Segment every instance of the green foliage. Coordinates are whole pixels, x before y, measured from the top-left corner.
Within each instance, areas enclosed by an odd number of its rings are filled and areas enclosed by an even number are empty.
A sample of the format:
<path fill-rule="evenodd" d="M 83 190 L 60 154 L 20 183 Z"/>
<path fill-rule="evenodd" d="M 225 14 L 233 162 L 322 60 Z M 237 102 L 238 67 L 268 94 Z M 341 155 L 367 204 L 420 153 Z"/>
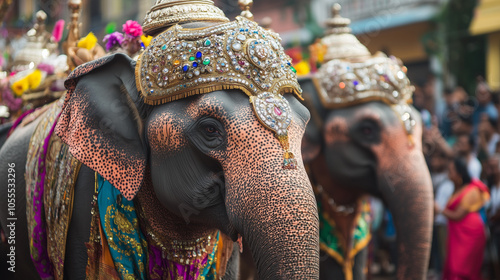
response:
<path fill-rule="evenodd" d="M 116 31 L 116 26 L 117 26 L 116 22 L 111 22 L 106 25 L 105 30 L 106 34 L 110 34 Z"/>
<path fill-rule="evenodd" d="M 437 56 L 441 62 L 443 68 L 449 71 L 444 73 L 443 79 L 447 85 L 450 78 L 447 74 L 451 75 L 456 78 L 457 84 L 465 88 L 469 93 L 473 93 L 475 86 L 477 76 L 480 75 L 484 76 L 485 62 L 485 36 L 472 36 L 469 32 L 469 27 L 474 15 L 474 11 L 477 4 L 476 1 L 466 0 L 451 0 L 442 7 L 440 12 L 432 21 L 434 26 L 433 31 L 427 33 L 421 39 L 425 49 L 428 54 Z"/>
<path fill-rule="evenodd" d="M 298 23 L 298 24 L 303 26 L 313 35 L 313 39 L 309 42 L 302 42 L 302 47 L 306 47 L 313 43 L 317 38 L 321 38 L 324 34 L 324 30 L 316 20 L 316 18 L 312 10 L 310 1 L 298 0 L 287 0 L 285 5 L 292 7 L 293 9 L 294 22 Z M 294 44 L 295 47 L 300 44 Z"/>

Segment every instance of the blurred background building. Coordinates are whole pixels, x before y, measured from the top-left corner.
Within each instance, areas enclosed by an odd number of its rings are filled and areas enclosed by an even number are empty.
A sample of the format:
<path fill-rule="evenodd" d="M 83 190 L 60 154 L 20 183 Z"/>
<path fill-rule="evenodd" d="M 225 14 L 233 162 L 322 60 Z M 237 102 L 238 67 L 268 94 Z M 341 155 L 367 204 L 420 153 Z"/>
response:
<path fill-rule="evenodd" d="M 415 84 L 424 85 L 432 79 L 438 101 L 443 87 L 461 85 L 472 95 L 477 76 L 485 76 L 494 90 L 500 88 L 500 22 L 497 17 L 500 13 L 500 0 L 485 0 L 481 1 L 469 0 L 312 0 L 254 0 L 252 11 L 257 21 L 264 22 L 281 35 L 285 47 L 301 47 L 305 49 L 317 38 L 322 36 L 324 23 L 331 15 L 331 7 L 336 1 L 342 5 L 342 16 L 350 18 L 353 32 L 372 53 L 382 51 L 401 58 L 409 69 L 409 76 Z M 141 20 L 155 0 L 138 1 L 134 0 L 83 0 L 82 31 L 92 31 L 101 39 L 105 34 L 106 27 L 110 22 L 119 27 L 128 19 Z M 48 14 L 49 20 L 47 24 L 49 28 L 58 19 L 69 19 L 67 0 L 18 0 L 13 2 L 3 22 L 2 36 L 24 33 L 31 27 L 36 10 L 42 9 Z M 228 17 L 232 18 L 240 13 L 237 0 L 215 0 L 216 5 L 222 8 Z"/>
<path fill-rule="evenodd" d="M 484 35 L 487 37 L 486 54 L 486 74 L 487 80 L 490 86 L 495 89 L 500 89 L 500 19 L 499 21 L 500 13 L 500 1 L 496 0 L 483 0 L 477 7 L 475 11 L 475 16 L 470 27 L 470 34 L 478 36 Z"/>

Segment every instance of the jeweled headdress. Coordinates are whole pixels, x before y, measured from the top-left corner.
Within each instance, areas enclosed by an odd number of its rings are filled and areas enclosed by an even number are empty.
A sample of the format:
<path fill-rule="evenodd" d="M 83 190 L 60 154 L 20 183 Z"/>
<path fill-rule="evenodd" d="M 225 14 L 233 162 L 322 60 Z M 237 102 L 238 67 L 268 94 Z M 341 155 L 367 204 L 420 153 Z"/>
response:
<path fill-rule="evenodd" d="M 57 52 L 57 43 L 51 39 L 51 33 L 45 30 L 45 22 L 47 17 L 46 13 L 41 10 L 36 13 L 36 22 L 33 28 L 28 31 L 26 35 L 27 42 L 25 47 L 17 52 L 12 65 L 12 70 L 18 72 L 28 69 L 32 69 L 44 60 L 48 58 L 51 54 Z"/>
<path fill-rule="evenodd" d="M 414 88 L 411 84 L 406 74 L 407 69 L 400 60 L 394 57 L 388 57 L 380 52 L 372 56 L 365 46 L 360 43 L 348 27 L 350 20 L 343 18 L 339 15 L 340 5 L 335 4 L 333 8 L 334 17 L 327 22 L 329 28 L 327 36 L 322 39 L 322 43 L 327 46 L 326 63 L 322 65 L 315 76 L 314 81 L 322 103 L 324 107 L 332 109 L 350 106 L 371 101 L 381 101 L 390 105 L 399 115 L 408 134 L 411 134 L 416 122 L 411 115 L 411 105 Z"/>
<path fill-rule="evenodd" d="M 291 109 L 286 99 L 281 96 L 284 92 L 294 93 L 300 98 L 302 91 L 297 81 L 296 71 L 291 64 L 291 59 L 285 54 L 278 34 L 259 27 L 256 22 L 238 16 L 235 21 L 222 20 L 217 24 L 201 28 L 186 28 L 179 25 L 175 25 L 157 35 L 139 58 L 136 68 L 137 84 L 146 104 L 157 105 L 198 94 L 202 94 L 224 89 L 240 89 L 248 95 L 256 116 L 263 125 L 275 133 L 285 151 L 283 168 L 288 169 L 296 168 L 295 156 L 289 151 L 288 140 L 288 128 L 292 120 Z M 205 14 L 208 18 L 215 18 L 218 12 L 213 15 Z M 188 1 L 192 2 L 203 2 L 202 7 L 206 8 L 204 3 L 212 1 Z M 150 22 L 148 26 L 160 26 L 154 22 Z M 170 19 L 161 19 L 160 22 L 170 22 Z"/>
<path fill-rule="evenodd" d="M 143 24 L 143 30 L 145 34 L 154 35 L 163 29 L 173 25 L 196 21 L 204 21 L 229 22 L 229 20 L 219 8 L 215 6 L 212 0 L 157 0 L 155 4 L 146 15 Z"/>

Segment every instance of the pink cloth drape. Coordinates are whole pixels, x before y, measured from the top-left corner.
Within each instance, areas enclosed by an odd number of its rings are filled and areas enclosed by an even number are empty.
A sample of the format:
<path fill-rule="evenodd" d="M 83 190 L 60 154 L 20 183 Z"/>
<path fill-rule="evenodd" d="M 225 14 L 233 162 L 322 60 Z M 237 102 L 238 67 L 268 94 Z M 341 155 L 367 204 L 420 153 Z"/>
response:
<path fill-rule="evenodd" d="M 481 269 L 486 240 L 483 220 L 478 212 L 469 212 L 464 218 L 458 221 L 448 220 L 448 229 L 447 254 L 443 277 L 444 280 L 481 280 Z M 471 191 L 477 188 L 482 192 L 488 192 L 486 186 L 479 181 L 475 180 L 452 198 L 448 201 L 447 209 L 452 210 L 456 210 L 459 206 L 466 195 Z"/>

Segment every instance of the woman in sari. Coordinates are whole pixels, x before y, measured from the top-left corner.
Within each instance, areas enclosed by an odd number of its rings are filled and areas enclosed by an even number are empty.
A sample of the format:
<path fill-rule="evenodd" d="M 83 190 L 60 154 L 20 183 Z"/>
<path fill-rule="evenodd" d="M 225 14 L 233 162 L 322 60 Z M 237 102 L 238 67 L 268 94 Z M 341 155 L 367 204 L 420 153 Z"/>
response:
<path fill-rule="evenodd" d="M 443 280 L 481 280 L 481 269 L 486 239 L 483 220 L 477 211 L 486 203 L 489 198 L 488 190 L 486 186 L 478 180 L 472 180 L 468 172 L 466 163 L 460 159 L 456 159 L 449 165 L 449 178 L 454 183 L 455 189 L 454 193 L 443 211 L 435 209 L 448 218 L 447 258 L 445 264 Z"/>

